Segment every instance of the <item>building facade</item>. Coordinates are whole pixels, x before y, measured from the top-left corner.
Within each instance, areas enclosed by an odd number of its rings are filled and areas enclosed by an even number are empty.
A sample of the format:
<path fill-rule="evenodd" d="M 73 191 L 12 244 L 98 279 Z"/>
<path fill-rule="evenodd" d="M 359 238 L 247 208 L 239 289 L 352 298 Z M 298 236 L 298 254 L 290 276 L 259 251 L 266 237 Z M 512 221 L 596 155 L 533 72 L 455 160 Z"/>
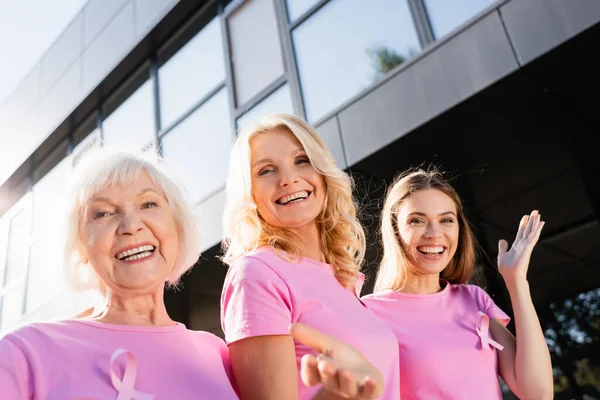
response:
<path fill-rule="evenodd" d="M 539 208 L 548 223 L 534 254 L 529 276 L 532 292 L 554 359 L 557 398 L 600 397 L 600 189 L 594 139 L 600 132 L 600 118 L 594 98 L 600 87 L 597 64 L 592 61 L 600 35 L 600 2 L 587 0 L 401 0 L 90 0 L 0 109 L 0 333 L 25 322 L 71 315 L 90 303 L 93 293 L 68 293 L 61 280 L 60 209 L 64 202 L 65 181 L 83 151 L 98 141 L 115 148 L 159 151 L 184 186 L 200 218 L 204 253 L 195 269 L 183 279 L 184 289 L 166 296 L 170 314 L 190 327 L 220 333 L 219 296 L 226 267 L 218 261 L 225 184 L 230 146 L 238 129 L 268 112 L 285 112 L 304 117 L 318 129 L 340 166 L 353 175 L 369 240 L 366 291 L 370 291 L 380 252 L 377 235 L 378 209 L 387 184 L 399 172 L 411 166 L 434 164 L 448 172 L 463 199 L 482 250 L 479 281 L 497 302 L 512 316 L 508 296 L 494 266 L 498 238 L 512 239 L 521 215 Z"/>

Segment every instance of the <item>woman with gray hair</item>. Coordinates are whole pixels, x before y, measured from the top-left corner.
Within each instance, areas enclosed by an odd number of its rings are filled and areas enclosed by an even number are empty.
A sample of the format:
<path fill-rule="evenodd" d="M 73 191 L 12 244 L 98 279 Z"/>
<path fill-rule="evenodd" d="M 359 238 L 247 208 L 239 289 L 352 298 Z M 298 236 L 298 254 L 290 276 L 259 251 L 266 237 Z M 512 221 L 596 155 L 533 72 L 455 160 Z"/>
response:
<path fill-rule="evenodd" d="M 192 331 L 169 317 L 163 299 L 165 286 L 175 286 L 182 275 L 194 265 L 199 256 L 199 235 L 195 218 L 180 189 L 161 169 L 157 163 L 139 156 L 97 148 L 85 156 L 75 171 L 73 189 L 70 198 L 66 239 L 66 263 L 70 281 L 80 289 L 94 288 L 102 295 L 103 303 L 92 312 L 82 314 L 77 318 L 54 322 L 33 323 L 8 334 L 0 340 L 0 391 L 5 399 L 134 399 L 175 398 L 238 399 L 230 379 L 229 350 L 221 339 L 208 332 Z M 334 384 L 319 374 L 319 370 L 350 368 L 359 376 L 377 377 L 378 372 L 354 350 L 305 326 L 299 325 L 292 328 L 293 337 L 330 355 L 319 360 L 320 365 L 308 362 L 303 372 L 310 383 Z"/>

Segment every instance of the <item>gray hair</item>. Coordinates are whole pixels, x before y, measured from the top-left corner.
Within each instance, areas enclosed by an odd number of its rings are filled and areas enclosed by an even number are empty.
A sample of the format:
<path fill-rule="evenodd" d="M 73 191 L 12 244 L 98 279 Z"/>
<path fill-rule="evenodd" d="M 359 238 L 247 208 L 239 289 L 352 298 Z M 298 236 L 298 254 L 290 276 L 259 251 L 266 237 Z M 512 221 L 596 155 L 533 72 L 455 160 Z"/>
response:
<path fill-rule="evenodd" d="M 107 187 L 127 185 L 136 179 L 144 171 L 157 186 L 165 197 L 174 214 L 180 235 L 178 255 L 173 270 L 165 282 L 170 286 L 176 286 L 181 276 L 195 264 L 200 255 L 200 239 L 197 218 L 185 199 L 184 190 L 164 172 L 162 160 L 159 155 L 150 151 L 139 155 L 105 148 L 96 147 L 87 151 L 80 159 L 71 177 L 70 192 L 68 197 L 65 239 L 65 265 L 68 285 L 75 290 L 100 289 L 101 283 L 90 265 L 82 264 L 78 250 L 80 242 L 80 223 L 84 206 L 99 191 Z"/>

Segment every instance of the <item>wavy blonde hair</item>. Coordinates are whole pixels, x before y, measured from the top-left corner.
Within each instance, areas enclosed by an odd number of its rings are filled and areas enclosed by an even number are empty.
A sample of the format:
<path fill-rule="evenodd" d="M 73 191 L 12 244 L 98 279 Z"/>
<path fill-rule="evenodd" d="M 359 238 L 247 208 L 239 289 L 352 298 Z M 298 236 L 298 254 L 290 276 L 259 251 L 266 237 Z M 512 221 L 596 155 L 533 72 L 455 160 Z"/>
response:
<path fill-rule="evenodd" d="M 279 130 L 284 130 L 293 134 L 301 144 L 314 168 L 323 176 L 326 188 L 325 205 L 317 220 L 321 245 L 326 262 L 333 266 L 338 281 L 345 287 L 353 287 L 363 260 L 366 246 L 364 230 L 357 218 L 357 207 L 352 196 L 353 182 L 350 176 L 336 166 L 334 157 L 327 149 L 315 129 L 300 118 L 284 114 L 271 114 L 263 117 L 258 124 L 249 127 L 240 133 L 232 147 L 226 189 L 226 198 L 223 222 L 224 233 L 223 248 L 224 252 L 223 261 L 230 265 L 242 256 L 263 246 L 269 246 L 276 250 L 283 250 L 296 258 L 300 256 L 302 245 L 298 237 L 290 231 L 270 225 L 259 214 L 252 195 L 251 160 L 250 144 L 253 138 L 263 133 Z"/>
<path fill-rule="evenodd" d="M 450 262 L 442 272 L 440 278 L 454 284 L 466 283 L 471 277 L 476 259 L 476 241 L 473 233 L 466 218 L 460 197 L 453 187 L 443 178 L 442 174 L 435 169 L 429 170 L 418 169 L 407 171 L 396 178 L 387 193 L 382 214 L 381 230 L 383 246 L 383 257 L 378 271 L 374 288 L 374 292 L 386 290 L 402 290 L 406 283 L 407 271 L 410 266 L 410 261 L 402 245 L 398 232 L 398 224 L 397 217 L 403 201 L 417 191 L 429 189 L 435 189 L 441 191 L 452 199 L 456 206 L 459 229 L 458 247 L 454 256 Z"/>

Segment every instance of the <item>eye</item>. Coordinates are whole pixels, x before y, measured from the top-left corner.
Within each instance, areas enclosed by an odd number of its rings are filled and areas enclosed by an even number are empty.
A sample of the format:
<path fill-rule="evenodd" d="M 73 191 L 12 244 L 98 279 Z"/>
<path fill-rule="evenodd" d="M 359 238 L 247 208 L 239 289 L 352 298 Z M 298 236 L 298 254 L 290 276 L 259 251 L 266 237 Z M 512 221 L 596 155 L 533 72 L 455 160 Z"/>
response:
<path fill-rule="evenodd" d="M 297 166 L 299 164 L 304 164 L 309 163 L 310 165 L 310 159 L 306 156 L 302 156 L 297 158 L 296 162 Z"/>
<path fill-rule="evenodd" d="M 108 212 L 104 211 L 98 211 L 100 212 L 95 212 L 93 215 L 93 220 L 95 220 L 99 219 L 104 218 L 110 215 Z"/>
<path fill-rule="evenodd" d="M 444 218 L 442 221 L 442 223 L 454 223 L 454 220 L 451 218 Z"/>
<path fill-rule="evenodd" d="M 274 171 L 274 168 L 270 167 L 266 167 L 262 169 L 261 169 L 258 174 L 259 176 L 263 176 Z"/>
<path fill-rule="evenodd" d="M 148 209 L 157 207 L 159 205 L 156 202 L 151 201 L 143 203 L 142 208 L 144 209 Z"/>
<path fill-rule="evenodd" d="M 420 224 L 424 222 L 422 219 L 418 218 L 414 218 L 409 220 L 409 224 L 412 225 Z"/>

